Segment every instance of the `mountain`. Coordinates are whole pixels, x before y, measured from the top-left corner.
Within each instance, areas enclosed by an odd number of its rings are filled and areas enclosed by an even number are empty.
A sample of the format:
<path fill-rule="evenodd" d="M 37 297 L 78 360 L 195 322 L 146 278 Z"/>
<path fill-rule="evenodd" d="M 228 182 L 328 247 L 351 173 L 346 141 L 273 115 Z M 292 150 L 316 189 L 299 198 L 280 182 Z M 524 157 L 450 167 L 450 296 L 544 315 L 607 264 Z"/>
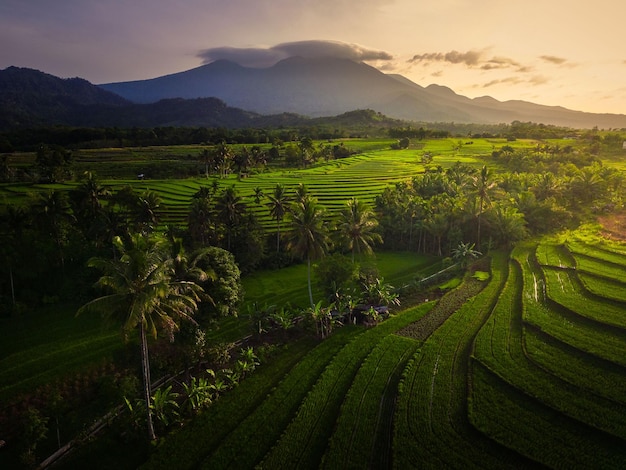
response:
<path fill-rule="evenodd" d="M 0 71 L 0 129 L 22 128 L 57 125 L 63 125 L 83 127 L 106 127 L 110 126 L 127 127 L 190 126 L 229 127 L 246 127 L 262 117 L 253 113 L 227 106 L 224 102 L 216 98 L 178 99 L 166 99 L 147 104 L 137 104 L 80 78 L 62 79 L 37 70 L 25 68 L 10 67 Z"/>
<path fill-rule="evenodd" d="M 316 126 L 399 127 L 402 122 L 388 118 L 370 110 L 351 111 L 335 117 L 312 118 L 292 113 L 282 113 L 271 115 L 263 115 L 226 105 L 222 100 L 215 98 L 169 98 L 150 103 L 140 104 L 132 102 L 81 79 L 62 79 L 33 69 L 10 67 L 0 71 L 0 129 L 28 128 L 61 125 L 80 127 L 140 127 L 195 126 L 236 128 L 255 127 L 271 127 Z"/>
<path fill-rule="evenodd" d="M 249 68 L 223 59 L 186 71 L 147 80 L 102 84 L 102 88 L 137 103 L 150 103 L 166 98 L 186 98 L 215 97 L 232 106 L 260 114 L 293 113 L 314 117 L 335 115 L 357 109 L 373 109 L 393 118 L 417 121 L 497 124 L 515 121 L 527 121 L 579 128 L 626 128 L 626 114 L 596 114 L 570 110 L 559 106 L 545 106 L 519 100 L 499 101 L 489 97 L 467 98 L 446 87 L 435 85 L 423 87 L 399 75 L 386 74 L 371 66 L 346 59 L 291 57 L 266 68 Z"/>
<path fill-rule="evenodd" d="M 421 86 L 399 75 L 385 74 L 365 64 L 341 59 L 306 59 L 294 57 L 263 69 L 244 67 L 229 61 L 218 61 L 188 71 L 147 80 L 108 84 L 98 86 L 80 78 L 63 79 L 32 69 L 10 67 L 0 71 L 0 129 L 61 125 L 84 127 L 157 127 L 167 126 L 254 127 L 319 125 L 322 115 L 326 124 L 332 122 L 326 117 L 342 115 L 335 122 L 369 121 L 367 125 L 400 126 L 398 119 L 425 122 L 446 122 L 488 124 L 509 123 L 513 121 L 532 122 L 579 128 L 626 128 L 626 115 L 585 113 L 554 106 L 544 106 L 522 101 L 499 101 L 490 97 L 468 98 L 457 94 L 449 88 L 437 85 Z M 365 109 L 376 112 L 354 113 L 350 112 Z"/>
<path fill-rule="evenodd" d="M 33 69 L 13 67 L 8 67 L 0 72 L 0 128 L 21 127 L 29 127 L 59 123 L 68 123 L 79 118 L 83 114 L 86 107 L 102 106 L 115 108 L 131 104 L 129 101 L 115 94 L 102 89 L 81 78 L 62 79 Z"/>

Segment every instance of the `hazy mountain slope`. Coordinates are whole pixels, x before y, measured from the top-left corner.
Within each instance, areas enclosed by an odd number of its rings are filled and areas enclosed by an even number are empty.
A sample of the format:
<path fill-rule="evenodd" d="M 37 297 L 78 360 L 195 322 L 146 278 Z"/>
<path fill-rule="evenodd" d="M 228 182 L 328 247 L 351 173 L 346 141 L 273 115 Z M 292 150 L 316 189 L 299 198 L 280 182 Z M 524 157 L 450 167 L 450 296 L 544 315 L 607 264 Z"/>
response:
<path fill-rule="evenodd" d="M 395 119 L 428 122 L 447 122 L 488 124 L 527 121 L 579 128 L 626 128 L 626 115 L 582 113 L 557 106 L 543 106 L 519 100 L 501 102 L 490 97 L 470 98 L 458 94 L 445 86 L 431 85 L 425 88 L 401 76 L 385 74 L 370 66 L 344 59 L 307 59 L 292 57 L 267 68 L 250 68 L 226 61 L 219 61 L 187 71 L 152 79 L 95 86 L 83 79 L 62 79 L 35 70 L 12 67 L 0 71 L 0 128 L 28 127 L 49 125 L 150 127 L 159 126 L 211 126 L 242 127 L 266 125 L 275 122 L 285 125 L 296 125 L 309 117 L 334 116 L 356 110 L 371 109 Z"/>
<path fill-rule="evenodd" d="M 311 116 L 330 116 L 356 109 L 370 108 L 395 118 L 419 121 L 450 121 L 468 123 L 506 123 L 516 120 L 577 127 L 626 127 L 626 115 L 582 113 L 555 106 L 544 106 L 522 101 L 501 102 L 489 97 L 472 99 L 459 95 L 445 86 L 431 85 L 425 88 L 401 76 L 385 74 L 370 66 L 345 59 L 326 58 L 308 59 L 292 57 L 267 68 L 250 68 L 222 60 L 187 71 L 148 80 L 103 84 L 103 88 L 136 102 L 151 102 L 164 98 L 192 98 L 213 96 L 223 100 L 229 105 L 263 114 L 288 112 Z"/>

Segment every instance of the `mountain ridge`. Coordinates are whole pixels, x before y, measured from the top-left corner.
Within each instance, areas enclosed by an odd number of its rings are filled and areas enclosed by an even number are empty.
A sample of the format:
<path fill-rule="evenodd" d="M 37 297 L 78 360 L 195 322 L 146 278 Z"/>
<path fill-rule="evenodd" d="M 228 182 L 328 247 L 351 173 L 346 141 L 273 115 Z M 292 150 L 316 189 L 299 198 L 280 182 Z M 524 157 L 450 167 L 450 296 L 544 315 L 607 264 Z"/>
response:
<path fill-rule="evenodd" d="M 267 68 L 249 68 L 224 59 L 188 70 L 145 80 L 95 85 L 81 78 L 64 79 L 33 69 L 10 67 L 0 71 L 0 129 L 53 125 L 145 127 L 172 126 L 203 126 L 244 127 L 276 124 L 281 125 L 298 125 L 308 119 L 342 115 L 351 111 L 371 109 L 393 120 L 419 122 L 449 122 L 475 124 L 501 124 L 515 121 L 540 123 L 575 128 L 626 128 L 626 115 L 585 113 L 556 106 L 546 106 L 519 100 L 499 101 L 489 96 L 470 98 L 458 94 L 448 87 L 434 84 L 424 87 L 400 75 L 386 74 L 364 63 L 341 59 L 292 57 Z"/>
<path fill-rule="evenodd" d="M 423 87 L 401 75 L 385 73 L 367 64 L 346 59 L 289 57 L 267 68 L 253 68 L 222 60 L 203 65 L 190 70 L 147 80 L 101 84 L 104 89 L 136 102 L 145 102 L 174 97 L 191 98 L 214 96 L 233 106 L 260 114 L 287 112 L 300 114 L 312 117 L 334 115 L 354 109 L 373 109 L 393 118 L 422 122 L 439 121 L 485 124 L 508 123 L 517 120 L 571 127 L 597 127 L 626 128 L 626 115 L 589 113 L 571 110 L 558 106 L 541 105 L 521 100 L 500 101 L 491 97 L 469 98 L 458 94 L 444 85 L 433 84 Z"/>

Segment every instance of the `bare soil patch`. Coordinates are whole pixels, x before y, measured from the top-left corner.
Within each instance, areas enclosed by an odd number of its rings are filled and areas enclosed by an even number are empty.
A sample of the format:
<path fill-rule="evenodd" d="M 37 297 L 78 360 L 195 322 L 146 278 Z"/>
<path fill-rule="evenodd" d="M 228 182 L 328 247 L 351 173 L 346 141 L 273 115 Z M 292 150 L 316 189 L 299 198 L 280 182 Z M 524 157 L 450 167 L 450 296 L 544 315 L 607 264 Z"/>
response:
<path fill-rule="evenodd" d="M 626 241 L 626 211 L 622 212 L 599 216 L 598 221 L 602 227 L 602 233 L 604 237 L 615 240 Z"/>

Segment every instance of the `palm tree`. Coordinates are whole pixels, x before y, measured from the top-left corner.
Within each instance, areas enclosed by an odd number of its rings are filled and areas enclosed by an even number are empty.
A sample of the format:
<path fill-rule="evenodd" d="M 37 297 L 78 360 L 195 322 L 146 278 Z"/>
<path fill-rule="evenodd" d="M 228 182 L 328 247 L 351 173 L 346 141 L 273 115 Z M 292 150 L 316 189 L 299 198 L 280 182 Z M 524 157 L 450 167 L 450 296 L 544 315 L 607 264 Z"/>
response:
<path fill-rule="evenodd" d="M 239 224 L 246 209 L 246 206 L 242 199 L 237 193 L 234 187 L 230 186 L 223 191 L 216 203 L 216 212 L 217 218 L 225 225 L 227 236 L 227 250 L 230 251 L 231 247 L 231 239 L 232 233 Z"/>
<path fill-rule="evenodd" d="M 170 237 L 169 241 L 170 249 L 170 257 L 172 261 L 172 275 L 174 279 L 181 281 L 191 281 L 198 284 L 201 284 L 209 280 L 216 280 L 216 275 L 212 268 L 204 269 L 200 267 L 205 258 L 209 256 L 209 249 L 205 248 L 197 250 L 188 255 L 183 244 L 182 238 L 176 237 Z"/>
<path fill-rule="evenodd" d="M 254 194 L 253 198 L 256 204 L 259 205 L 261 201 L 265 196 L 263 189 L 258 186 L 254 188 Z"/>
<path fill-rule="evenodd" d="M 448 231 L 449 227 L 449 222 L 447 214 L 443 213 L 433 213 L 425 220 L 424 225 L 425 230 L 431 234 L 436 242 L 437 252 L 438 256 L 442 256 L 442 240 Z"/>
<path fill-rule="evenodd" d="M 558 195 L 561 188 L 561 183 L 552 172 L 546 172 L 540 174 L 537 179 L 533 187 L 531 188 L 534 193 L 539 201 L 543 201 L 550 197 Z"/>
<path fill-rule="evenodd" d="M 367 207 L 364 203 L 353 197 L 353 198 L 347 201 L 346 206 L 340 215 L 341 221 L 338 228 L 340 234 L 346 245 L 352 252 L 352 261 L 354 264 L 355 254 L 363 252 L 367 254 L 373 253 L 372 245 L 375 243 L 382 243 L 382 236 L 374 231 L 378 227 L 378 222 L 373 211 Z"/>
<path fill-rule="evenodd" d="M 311 307 L 314 307 L 311 284 L 311 260 L 323 257 L 329 248 L 329 231 L 323 219 L 324 211 L 313 198 L 305 198 L 303 202 L 297 204 L 295 208 L 291 213 L 291 232 L 288 246 L 290 251 L 297 256 L 307 260 L 307 279 L 309 296 Z"/>
<path fill-rule="evenodd" d="M 135 222 L 137 230 L 145 234 L 148 234 L 152 232 L 158 223 L 160 217 L 158 211 L 161 204 L 161 198 L 156 192 L 147 190 L 138 197 L 137 201 L 137 205 L 135 209 Z"/>
<path fill-rule="evenodd" d="M 288 211 L 289 201 L 285 188 L 282 184 L 278 183 L 274 189 L 273 193 L 268 196 L 269 202 L 267 205 L 271 216 L 277 223 L 277 253 L 280 253 L 280 228 L 281 222 Z"/>
<path fill-rule="evenodd" d="M 143 386 L 143 393 L 146 407 L 148 434 L 151 440 L 156 439 L 150 406 L 151 388 L 147 336 L 148 332 L 155 338 L 160 327 L 172 336 L 178 326 L 176 321 L 180 319 L 190 319 L 197 309 L 198 294 L 203 290 L 193 282 L 174 280 L 172 259 L 167 257 L 166 244 L 163 239 L 148 237 L 141 234 L 135 234 L 130 239 L 126 245 L 118 236 L 113 242 L 120 254 L 119 259 L 92 258 L 87 265 L 99 270 L 103 273 L 96 285 L 106 290 L 106 294 L 87 303 L 78 310 L 76 315 L 93 312 L 118 321 L 122 324 L 122 329 L 126 334 L 138 328 L 140 339 Z"/>
<path fill-rule="evenodd" d="M 65 259 L 63 249 L 67 234 L 71 227 L 71 223 L 76 221 L 72 213 L 66 193 L 55 190 L 52 190 L 45 194 L 40 194 L 32 207 L 35 225 L 37 225 L 42 232 L 46 233 L 53 239 L 57 246 L 61 268 L 64 270 L 65 266 Z"/>
<path fill-rule="evenodd" d="M 198 243 L 202 246 L 206 246 L 208 244 L 210 235 L 212 231 L 212 225 L 211 221 L 213 212 L 213 208 L 211 202 L 210 197 L 194 197 L 190 205 L 189 212 L 187 217 L 188 229 L 190 235 L 194 242 Z"/>
<path fill-rule="evenodd" d="M 597 167 L 585 167 L 576 174 L 572 180 L 571 185 L 574 195 L 578 197 L 583 203 L 591 203 L 603 193 L 606 187 L 605 180 L 600 175 Z"/>
<path fill-rule="evenodd" d="M 526 221 L 523 214 L 515 207 L 500 205 L 495 206 L 493 210 L 487 213 L 488 218 L 488 222 L 495 237 L 498 242 L 509 248 L 513 242 L 524 239 L 528 234 L 528 230 L 526 226 Z"/>
<path fill-rule="evenodd" d="M 73 212 L 82 228 L 83 232 L 86 236 L 92 235 L 98 218 L 102 215 L 102 200 L 108 198 L 111 194 L 109 190 L 101 185 L 93 173 L 85 171 L 82 183 L 75 189 L 70 192 L 70 196 L 73 207 Z"/>
<path fill-rule="evenodd" d="M 490 190 L 494 187 L 494 183 L 489 181 L 491 176 L 491 173 L 485 164 L 481 169 L 480 173 L 475 178 L 473 182 L 475 193 L 479 200 L 479 204 L 477 218 L 477 237 L 476 246 L 480 248 L 481 238 L 481 221 L 485 203 L 490 203 Z"/>
<path fill-rule="evenodd" d="M 226 178 L 230 170 L 231 165 L 233 158 L 233 153 L 230 147 L 224 143 L 220 143 L 214 150 L 214 156 L 216 164 L 220 171 L 220 178 Z"/>
<path fill-rule="evenodd" d="M 310 197 L 310 196 L 308 187 L 303 183 L 299 183 L 295 191 L 296 194 L 295 199 L 297 203 L 303 203 L 306 198 Z"/>
<path fill-rule="evenodd" d="M 214 165 L 215 157 L 213 152 L 206 148 L 205 147 L 200 154 L 200 156 L 204 163 L 205 169 L 205 176 L 208 180 L 209 176 L 210 170 L 210 165 Z"/>

